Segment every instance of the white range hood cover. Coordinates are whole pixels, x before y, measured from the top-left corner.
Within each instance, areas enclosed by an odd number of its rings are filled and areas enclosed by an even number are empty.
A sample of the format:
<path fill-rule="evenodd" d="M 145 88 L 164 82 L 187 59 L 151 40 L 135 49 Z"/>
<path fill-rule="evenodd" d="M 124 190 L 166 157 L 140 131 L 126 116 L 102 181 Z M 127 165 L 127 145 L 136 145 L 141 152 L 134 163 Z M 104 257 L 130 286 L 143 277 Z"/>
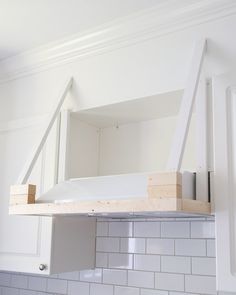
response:
<path fill-rule="evenodd" d="M 150 173 L 141 173 L 139 174 L 132 174 L 114 175 L 93 177 L 72 179 L 62 182 L 58 184 L 48 191 L 40 196 L 37 200 L 37 202 L 50 203 L 54 202 L 58 203 L 61 202 L 74 202 L 84 200 L 95 200 L 118 199 L 122 199 L 143 198 L 147 197 L 147 193 L 148 179 Z"/>

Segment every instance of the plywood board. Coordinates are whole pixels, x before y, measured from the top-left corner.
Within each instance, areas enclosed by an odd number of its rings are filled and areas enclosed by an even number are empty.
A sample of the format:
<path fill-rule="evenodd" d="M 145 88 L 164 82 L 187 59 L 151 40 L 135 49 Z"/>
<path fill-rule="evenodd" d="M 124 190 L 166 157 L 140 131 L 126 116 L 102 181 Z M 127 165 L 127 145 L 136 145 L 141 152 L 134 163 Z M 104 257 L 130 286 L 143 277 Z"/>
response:
<path fill-rule="evenodd" d="M 152 186 L 148 186 L 148 197 L 151 198 L 181 198 L 182 196 L 182 186 L 178 185 L 154 185 Z"/>
<path fill-rule="evenodd" d="M 9 210 L 9 214 L 20 215 L 84 215 L 103 214 L 107 216 L 114 213 L 125 213 L 129 214 L 136 213 L 143 213 L 166 212 L 185 213 L 207 215 L 211 215 L 211 210 L 210 203 L 208 203 L 190 200 L 184 200 L 173 198 L 167 198 L 151 199 L 143 198 L 145 199 L 127 200 L 116 200 L 94 201 L 86 201 L 62 203 L 55 204 L 55 203 L 34 204 L 10 206 Z"/>

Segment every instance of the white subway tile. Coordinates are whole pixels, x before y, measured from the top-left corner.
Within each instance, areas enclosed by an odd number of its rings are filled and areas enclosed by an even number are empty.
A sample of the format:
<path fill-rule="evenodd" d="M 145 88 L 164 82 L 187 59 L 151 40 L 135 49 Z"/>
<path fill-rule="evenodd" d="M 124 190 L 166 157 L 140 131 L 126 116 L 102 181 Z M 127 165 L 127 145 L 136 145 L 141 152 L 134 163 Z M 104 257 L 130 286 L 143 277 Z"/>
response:
<path fill-rule="evenodd" d="M 102 222 L 114 222 L 121 221 L 121 219 L 117 219 L 119 218 L 115 219 L 106 217 L 97 217 L 97 221 Z"/>
<path fill-rule="evenodd" d="M 52 274 L 47 277 L 49 278 L 58 278 L 58 274 Z"/>
<path fill-rule="evenodd" d="M 28 282 L 29 289 L 35 290 L 38 291 L 46 291 L 47 279 L 44 277 L 31 277 L 30 275 Z"/>
<path fill-rule="evenodd" d="M 141 294 L 139 295 L 168 295 L 168 291 L 158 290 L 142 289 L 141 290 Z"/>
<path fill-rule="evenodd" d="M 3 287 L 1 291 L 3 293 L 0 295 L 19 295 L 19 289 L 7 287 Z"/>
<path fill-rule="evenodd" d="M 214 295 L 216 294 L 216 279 L 215 277 L 199 276 L 190 275 L 186 275 L 185 278 L 185 291 L 188 292 L 205 294 Z"/>
<path fill-rule="evenodd" d="M 11 287 L 26 289 L 28 284 L 28 277 L 24 275 L 19 275 L 15 274 L 17 275 L 12 275 L 11 282 Z"/>
<path fill-rule="evenodd" d="M 130 253 L 145 253 L 145 239 L 141 238 L 121 238 L 120 250 L 121 252 Z"/>
<path fill-rule="evenodd" d="M 161 259 L 161 272 L 181 273 L 190 274 L 191 272 L 191 259 L 190 257 L 186 257 L 168 256 L 162 256 Z"/>
<path fill-rule="evenodd" d="M 191 238 L 215 238 L 215 223 L 213 222 L 206 221 L 201 222 L 195 221 L 196 222 L 191 222 Z"/>
<path fill-rule="evenodd" d="M 184 275 L 182 274 L 176 274 L 160 273 L 156 273 L 155 276 L 155 288 L 158 289 L 173 291 L 184 291 Z"/>
<path fill-rule="evenodd" d="M 132 237 L 132 222 L 110 222 L 109 225 L 109 236 L 120 237 Z"/>
<path fill-rule="evenodd" d="M 188 222 L 162 222 L 161 225 L 161 237 L 166 238 L 189 238 L 190 236 L 190 223 Z"/>
<path fill-rule="evenodd" d="M 200 295 L 198 294 L 192 293 L 178 292 L 169 292 L 169 295 Z"/>
<path fill-rule="evenodd" d="M 206 217 L 206 220 L 210 220 L 215 221 L 215 216 L 211 215 L 212 216 Z"/>
<path fill-rule="evenodd" d="M 101 236 L 108 236 L 108 222 L 97 222 L 97 225 L 96 234 L 98 237 Z"/>
<path fill-rule="evenodd" d="M 152 238 L 148 238 L 147 241 L 147 248 L 146 252 L 149 254 L 153 254 L 174 255 L 174 240 L 170 239 L 164 239 Z"/>
<path fill-rule="evenodd" d="M 216 249 L 215 240 L 207 240 L 207 256 L 212 257 L 216 257 Z"/>
<path fill-rule="evenodd" d="M 122 285 L 126 285 L 127 283 L 127 271 L 125 270 L 120 270 L 108 269 L 104 269 L 103 272 L 103 283 L 110 284 Z"/>
<path fill-rule="evenodd" d="M 11 274 L 9 273 L 0 272 L 0 285 L 3 286 L 10 286 L 11 278 Z"/>
<path fill-rule="evenodd" d="M 75 272 L 69 272 L 58 274 L 58 278 L 62 279 L 73 280 L 78 280 L 79 276 L 79 272 L 77 271 L 73 271 Z"/>
<path fill-rule="evenodd" d="M 97 252 L 96 255 L 96 266 L 97 268 L 102 267 L 108 267 L 108 254 L 106 253 L 101 253 Z"/>
<path fill-rule="evenodd" d="M 30 290 L 20 289 L 19 291 L 19 295 L 37 295 L 37 292 L 35 291 Z"/>
<path fill-rule="evenodd" d="M 188 239 L 177 239 L 175 242 L 175 253 L 176 255 L 189 256 L 206 256 L 206 241 L 202 239 L 202 240 L 192 239 L 194 240 Z"/>
<path fill-rule="evenodd" d="M 100 252 L 119 252 L 119 247 L 120 243 L 119 242 L 119 238 L 102 237 L 98 237 L 96 240 L 96 250 Z"/>
<path fill-rule="evenodd" d="M 145 221 L 147 222 L 135 222 L 134 225 L 134 237 L 160 237 L 160 222 L 151 222 Z"/>
<path fill-rule="evenodd" d="M 128 271 L 128 285 L 130 286 L 137 287 L 150 288 L 154 288 L 154 273 L 150 272 L 138 271 Z"/>
<path fill-rule="evenodd" d="M 89 295 L 89 284 L 84 282 L 69 281 L 68 284 L 68 295 L 80 295 L 78 294 L 85 295 Z"/>
<path fill-rule="evenodd" d="M 90 286 L 90 295 L 113 295 L 113 286 L 111 285 L 100 284 L 96 284 L 92 283 Z"/>
<path fill-rule="evenodd" d="M 133 255 L 131 254 L 121 254 L 111 253 L 113 254 L 109 254 L 109 268 L 118 268 L 127 269 L 131 269 L 133 265 Z"/>
<path fill-rule="evenodd" d="M 145 254 L 147 255 L 134 255 L 134 269 L 136 270 L 153 271 L 160 271 L 160 256 L 156 255 L 149 255 Z"/>
<path fill-rule="evenodd" d="M 138 288 L 126 287 L 115 286 L 115 290 L 114 295 L 139 295 L 139 290 Z"/>
<path fill-rule="evenodd" d="M 50 278 L 49 280 L 48 278 L 47 287 L 47 291 L 49 292 L 62 294 L 66 294 L 67 292 L 67 281 L 65 280 L 58 279 L 54 279 Z"/>
<path fill-rule="evenodd" d="M 215 258 L 209 258 L 206 257 L 202 258 L 192 258 L 192 274 L 207 275 L 216 275 L 216 262 Z"/>
<path fill-rule="evenodd" d="M 94 282 L 98 283 L 102 282 L 102 269 L 95 269 L 91 270 L 88 270 L 80 271 L 80 280 L 83 281 L 90 282 Z"/>

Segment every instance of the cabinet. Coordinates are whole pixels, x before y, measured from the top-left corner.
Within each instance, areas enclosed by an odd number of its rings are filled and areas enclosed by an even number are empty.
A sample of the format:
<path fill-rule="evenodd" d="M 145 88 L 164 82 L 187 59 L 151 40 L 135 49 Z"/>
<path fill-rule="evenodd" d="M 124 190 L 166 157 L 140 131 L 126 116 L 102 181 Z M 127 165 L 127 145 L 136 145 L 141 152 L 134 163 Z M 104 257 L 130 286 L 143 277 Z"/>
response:
<path fill-rule="evenodd" d="M 156 171 L 165 171 L 175 131 L 179 108 L 182 99 L 183 91 L 179 90 L 170 92 L 158 94 L 148 97 L 139 98 L 128 101 L 112 104 L 75 112 L 68 113 L 67 136 L 68 143 L 67 174 L 68 179 L 75 178 L 125 174 L 134 173 L 142 173 Z M 195 123 L 195 115 L 193 115 L 183 160 L 182 170 L 196 171 Z"/>
<path fill-rule="evenodd" d="M 220 291 L 226 291 L 235 293 L 236 289 L 236 87 L 236 74 L 232 73 L 219 76 L 213 79 L 213 87 L 214 125 L 214 193 L 215 205 L 216 227 L 216 239 L 217 273 L 217 289 Z"/>
<path fill-rule="evenodd" d="M 89 219 L 68 218 L 35 217 L 28 216 L 26 217 L 8 216 L 9 198 L 9 188 L 11 184 L 15 182 L 20 171 L 32 149 L 32 147 L 42 129 L 42 124 L 45 118 L 33 118 L 10 123 L 0 127 L 0 164 L 1 170 L 0 185 L 1 204 L 0 209 L 0 270 L 24 272 L 43 274 L 57 273 L 94 267 L 95 253 L 95 219 Z M 40 156 L 34 169 L 30 177 L 30 182 L 37 184 L 38 189 L 38 193 L 48 189 L 54 184 L 56 178 L 57 152 L 58 127 L 56 123 Z"/>

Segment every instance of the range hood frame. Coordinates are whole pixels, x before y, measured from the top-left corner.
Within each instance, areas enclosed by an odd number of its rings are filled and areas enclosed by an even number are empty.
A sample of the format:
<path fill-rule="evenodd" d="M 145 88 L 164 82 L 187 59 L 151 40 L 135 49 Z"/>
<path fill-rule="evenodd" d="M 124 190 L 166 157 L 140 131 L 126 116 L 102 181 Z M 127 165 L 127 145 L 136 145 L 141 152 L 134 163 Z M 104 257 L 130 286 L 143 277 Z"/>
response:
<path fill-rule="evenodd" d="M 168 183 L 166 191 L 161 195 L 152 195 L 148 194 L 148 197 L 143 196 L 143 198 L 134 200 L 129 199 L 97 200 L 73 202 L 60 204 L 50 203 L 35 203 L 34 198 L 30 193 L 30 187 L 26 184 L 39 155 L 47 139 L 49 133 L 56 119 L 60 113 L 61 108 L 74 81 L 70 77 L 52 112 L 43 134 L 18 179 L 17 186 L 14 186 L 11 192 L 9 213 L 16 215 L 78 215 L 112 217 L 112 216 L 125 217 L 148 217 L 165 216 L 165 217 L 207 216 L 211 214 L 211 206 L 208 200 L 208 178 L 207 155 L 208 149 L 206 140 L 207 134 L 207 121 L 206 98 L 203 91 L 198 96 L 196 102 L 196 113 L 197 125 L 200 132 L 197 132 L 198 148 L 198 153 L 197 190 L 196 200 L 189 200 L 179 196 L 179 183 Z M 197 94 L 202 66 L 207 44 L 206 40 L 202 40 L 197 42 L 193 57 L 188 79 L 181 104 L 175 133 L 167 166 L 165 175 L 175 174 L 177 180 L 180 170 L 194 104 Z M 176 193 L 172 194 L 174 185 Z M 201 91 L 203 83 L 200 83 L 200 89 Z M 158 185 L 167 185 L 162 183 L 161 183 Z M 172 192 L 169 198 L 170 191 Z"/>

